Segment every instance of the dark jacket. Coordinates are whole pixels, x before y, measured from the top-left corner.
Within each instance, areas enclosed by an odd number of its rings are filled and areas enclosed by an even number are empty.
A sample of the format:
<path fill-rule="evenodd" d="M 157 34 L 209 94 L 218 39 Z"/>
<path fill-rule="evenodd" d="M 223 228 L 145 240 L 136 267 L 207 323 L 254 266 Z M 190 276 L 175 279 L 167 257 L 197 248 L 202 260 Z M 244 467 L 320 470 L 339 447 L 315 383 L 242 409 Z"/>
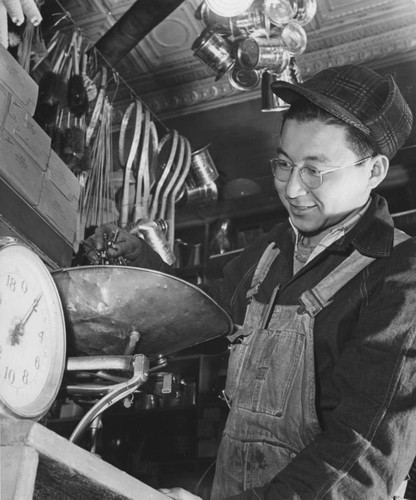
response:
<path fill-rule="evenodd" d="M 267 302 L 276 283 L 281 285 L 276 301 L 285 305 L 297 304 L 302 292 L 313 287 L 355 249 L 376 259 L 335 295 L 334 301 L 316 316 L 314 332 L 317 394 L 316 407 L 323 432 L 266 486 L 238 495 L 233 500 L 295 500 L 323 499 L 335 490 L 344 492 L 339 500 L 362 500 L 354 492 L 366 488 L 365 500 L 387 499 L 393 494 L 407 474 L 416 455 L 416 242 L 413 238 L 393 248 L 393 222 L 384 199 L 374 194 L 371 204 L 358 224 L 342 238 L 331 245 L 293 276 L 294 233 L 288 221 L 277 225 L 226 266 L 223 278 L 211 286 L 209 291 L 221 306 L 229 312 L 235 323 L 242 323 L 246 306 L 246 294 L 259 259 L 267 245 L 274 240 L 281 251 L 259 290 L 257 300 Z M 165 272 L 172 272 L 150 248 L 137 265 L 156 268 Z"/>
<path fill-rule="evenodd" d="M 240 500 L 257 499 L 318 499 L 334 488 L 345 493 L 342 498 L 353 499 L 356 484 L 368 486 L 368 499 L 388 499 L 405 477 L 416 454 L 416 242 L 411 238 L 393 249 L 393 222 L 384 199 L 374 194 L 370 207 L 358 224 L 341 239 L 331 245 L 292 277 L 294 234 L 289 222 L 280 223 L 225 267 L 223 280 L 217 282 L 212 290 L 215 298 L 231 315 L 235 323 L 243 322 L 247 292 L 257 262 L 270 241 L 275 241 L 281 251 L 259 291 L 257 301 L 268 302 L 272 290 L 279 282 L 280 288 L 276 302 L 285 305 L 297 304 L 302 291 L 313 287 L 355 249 L 376 259 L 335 295 L 333 302 L 317 315 L 314 330 L 317 395 L 316 406 L 323 432 L 265 487 L 233 497 Z"/>

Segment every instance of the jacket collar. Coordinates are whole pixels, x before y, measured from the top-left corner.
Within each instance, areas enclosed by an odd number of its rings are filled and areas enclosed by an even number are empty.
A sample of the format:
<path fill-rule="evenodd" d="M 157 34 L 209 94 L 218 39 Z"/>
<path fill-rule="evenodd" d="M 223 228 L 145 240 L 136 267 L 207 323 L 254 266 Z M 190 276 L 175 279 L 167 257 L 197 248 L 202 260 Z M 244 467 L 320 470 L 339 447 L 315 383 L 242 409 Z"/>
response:
<path fill-rule="evenodd" d="M 373 257 L 389 257 L 393 246 L 394 232 L 394 225 L 392 217 L 389 212 L 386 200 L 377 194 L 373 194 L 370 206 L 359 223 L 338 242 L 341 248 L 344 245 L 351 245 L 358 250 L 361 254 Z"/>

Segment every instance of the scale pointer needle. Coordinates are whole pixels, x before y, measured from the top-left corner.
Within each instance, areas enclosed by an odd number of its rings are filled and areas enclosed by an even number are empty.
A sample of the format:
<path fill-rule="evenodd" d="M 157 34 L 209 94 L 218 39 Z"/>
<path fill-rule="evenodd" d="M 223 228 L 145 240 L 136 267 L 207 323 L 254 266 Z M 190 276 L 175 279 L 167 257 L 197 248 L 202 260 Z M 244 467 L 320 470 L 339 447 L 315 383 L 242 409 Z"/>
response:
<path fill-rule="evenodd" d="M 16 324 L 13 329 L 10 336 L 10 344 L 15 345 L 20 343 L 20 339 L 24 334 L 24 328 L 27 322 L 35 310 L 43 294 L 42 295 L 42 291 L 34 300 L 30 307 L 24 316 L 21 321 Z"/>

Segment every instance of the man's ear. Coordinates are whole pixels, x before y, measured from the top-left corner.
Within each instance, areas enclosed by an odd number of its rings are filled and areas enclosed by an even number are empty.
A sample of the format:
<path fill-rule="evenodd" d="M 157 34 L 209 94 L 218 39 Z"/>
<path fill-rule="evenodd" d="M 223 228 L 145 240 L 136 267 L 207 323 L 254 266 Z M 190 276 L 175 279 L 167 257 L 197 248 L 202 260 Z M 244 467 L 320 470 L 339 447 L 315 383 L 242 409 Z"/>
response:
<path fill-rule="evenodd" d="M 369 185 L 371 189 L 376 188 L 385 178 L 388 172 L 389 166 L 389 159 L 385 155 L 377 155 L 370 160 L 372 161 L 371 174 L 369 180 Z"/>

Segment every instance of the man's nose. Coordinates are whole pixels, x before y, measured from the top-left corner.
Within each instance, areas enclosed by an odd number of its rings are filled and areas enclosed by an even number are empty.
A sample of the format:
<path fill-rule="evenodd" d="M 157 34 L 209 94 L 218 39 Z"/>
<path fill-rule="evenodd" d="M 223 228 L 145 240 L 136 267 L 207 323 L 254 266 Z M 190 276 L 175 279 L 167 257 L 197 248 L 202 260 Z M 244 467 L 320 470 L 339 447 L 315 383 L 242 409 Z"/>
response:
<path fill-rule="evenodd" d="M 289 180 L 287 182 L 285 191 L 287 198 L 296 198 L 300 196 L 305 195 L 309 190 L 302 181 L 300 175 L 300 169 L 295 167 L 292 170 Z"/>

